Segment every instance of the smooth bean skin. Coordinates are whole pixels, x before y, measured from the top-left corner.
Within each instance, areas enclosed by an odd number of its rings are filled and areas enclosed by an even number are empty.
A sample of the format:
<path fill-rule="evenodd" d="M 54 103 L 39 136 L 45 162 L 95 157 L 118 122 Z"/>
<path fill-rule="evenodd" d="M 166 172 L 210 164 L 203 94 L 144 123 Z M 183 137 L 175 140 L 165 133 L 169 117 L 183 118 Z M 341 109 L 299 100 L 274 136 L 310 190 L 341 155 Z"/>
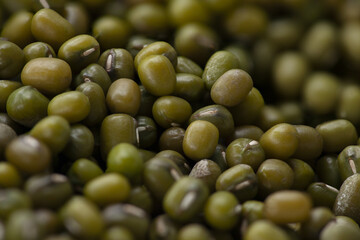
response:
<path fill-rule="evenodd" d="M 80 238 L 91 239 L 95 239 L 100 236 L 104 228 L 104 223 L 100 211 L 96 205 L 92 202 L 86 198 L 81 196 L 73 196 L 60 210 L 60 217 L 65 227 L 69 233 Z M 77 226 L 74 229 L 74 224 Z"/>
<path fill-rule="evenodd" d="M 100 129 L 100 134 L 101 150 L 102 156 L 105 160 L 107 155 L 113 147 L 119 143 L 125 142 L 135 145 L 137 141 L 136 138 L 136 120 L 128 114 L 111 114 L 106 117 L 102 122 Z"/>
<path fill-rule="evenodd" d="M 304 190 L 313 182 L 315 177 L 315 173 L 311 166 L 307 163 L 304 161 L 297 159 L 292 158 L 287 161 L 294 173 L 294 182 L 292 186 L 292 189 L 300 190 Z"/>
<path fill-rule="evenodd" d="M 311 210 L 309 218 L 304 222 L 301 225 L 300 234 L 303 238 L 311 240 L 314 240 L 319 238 L 320 233 L 325 226 L 330 222 L 335 219 L 335 217 L 331 210 L 325 207 L 316 207 Z"/>
<path fill-rule="evenodd" d="M 69 87 L 72 79 L 72 72 L 70 66 L 64 61 L 60 59 L 54 58 L 35 58 L 37 59 L 30 60 L 24 67 L 21 73 L 21 80 L 24 85 L 29 85 L 34 87 L 44 94 L 47 95 L 54 96 L 63 92 Z M 48 80 L 51 79 L 51 81 Z"/>
<path fill-rule="evenodd" d="M 357 111 L 357 110 L 359 106 L 358 102 L 360 101 L 360 87 L 357 85 L 353 84 L 349 84 L 349 85 L 344 86 L 340 94 L 340 96 L 339 103 L 337 107 L 336 114 L 337 118 L 346 119 L 350 121 L 355 125 L 358 125 L 360 122 L 360 115 Z"/>
<path fill-rule="evenodd" d="M 125 201 L 129 196 L 131 187 L 129 182 L 126 177 L 120 174 L 116 173 L 106 173 L 93 179 L 87 183 L 84 187 L 84 195 L 91 200 L 97 204 L 101 206 L 109 205 L 109 204 L 121 202 Z"/>
<path fill-rule="evenodd" d="M 123 175 L 127 177 L 128 179 L 133 180 L 137 177 L 141 175 L 144 167 L 143 161 L 139 152 L 136 147 L 128 143 L 119 143 L 111 149 L 107 158 L 107 172 L 115 172 Z"/>
<path fill-rule="evenodd" d="M 103 170 L 94 162 L 88 159 L 84 158 L 79 158 L 73 163 L 68 171 L 67 175 L 72 184 L 77 185 L 83 186 L 88 182 L 93 179 L 103 174 Z"/>
<path fill-rule="evenodd" d="M 101 123 L 104 118 L 106 117 L 108 112 L 106 104 L 106 100 L 104 92 L 100 85 L 96 83 L 92 82 L 85 82 L 77 87 L 76 90 L 77 91 L 81 92 L 88 97 L 90 104 L 90 111 L 86 118 L 82 121 L 84 124 L 90 127 L 95 126 Z"/>
<path fill-rule="evenodd" d="M 204 84 L 202 78 L 196 75 L 189 73 L 177 73 L 176 76 L 176 86 L 175 90 L 174 95 L 181 97 L 188 101 L 193 102 L 201 99 L 204 93 Z"/>
<path fill-rule="evenodd" d="M 173 96 L 162 96 L 155 101 L 153 105 L 152 111 L 153 117 L 157 124 L 166 129 L 175 126 L 180 126 L 186 122 L 187 122 L 190 117 L 192 113 L 192 108 L 189 102 L 181 98 Z"/>
<path fill-rule="evenodd" d="M 334 221 L 332 221 L 324 227 L 320 234 L 320 240 L 333 240 L 338 239 L 355 240 L 359 238 L 360 236 L 360 230 L 357 225 L 349 224 L 349 222 L 345 222 L 337 221 L 337 219 Z"/>
<path fill-rule="evenodd" d="M 253 86 L 253 82 L 249 74 L 244 71 L 240 69 L 232 69 L 227 71 L 218 78 L 211 88 L 210 94 L 212 99 L 215 103 L 220 104 L 227 107 L 232 107 L 237 105 L 244 101 L 251 90 Z"/>
<path fill-rule="evenodd" d="M 31 127 L 35 125 L 39 121 L 47 115 L 46 110 L 48 107 L 49 101 L 47 97 L 46 97 L 37 90 L 30 86 L 24 86 L 17 89 L 10 94 L 7 101 L 6 106 L 7 114 L 16 122 L 22 125 L 27 127 Z"/>
<path fill-rule="evenodd" d="M 229 70 L 233 69 L 237 69 L 240 67 L 237 59 L 234 54 L 228 51 L 217 51 L 209 58 L 204 69 L 204 71 L 202 77 L 205 83 L 205 85 L 208 90 L 211 90 L 214 84 L 223 74 Z"/>
<path fill-rule="evenodd" d="M 108 107 L 112 113 L 125 113 L 130 115 L 135 116 L 139 110 L 141 98 L 140 88 L 136 82 L 130 79 L 126 78 L 120 78 L 112 83 L 109 88 L 106 97 L 106 103 Z"/>
<path fill-rule="evenodd" d="M 185 24 L 191 22 L 198 22 L 205 23 L 209 22 L 210 17 L 210 13 L 209 10 L 203 2 L 192 1 L 186 0 L 187 1 L 179 0 L 174 0 L 176 1 L 172 1 L 168 6 L 168 8 L 171 24 L 177 27 Z"/>
<path fill-rule="evenodd" d="M 147 57 L 139 63 L 138 70 L 138 74 L 141 82 L 148 92 L 155 96 L 160 96 L 171 95 L 175 90 L 176 82 L 176 78 L 175 71 L 173 66 L 168 58 L 162 55 L 152 55 Z"/>
<path fill-rule="evenodd" d="M 130 190 L 130 194 L 127 200 L 127 202 L 135 206 L 140 208 L 146 212 L 147 214 L 151 214 L 153 212 L 154 206 L 154 200 L 151 195 L 149 190 L 144 186 L 136 186 L 138 187 L 134 187 Z"/>
<path fill-rule="evenodd" d="M 8 162 L 9 162 L 22 172 L 26 174 L 33 174 L 40 173 L 46 170 L 50 166 L 51 160 L 51 153 L 50 149 L 46 145 L 35 138 L 31 136 L 27 135 L 23 135 L 11 141 L 5 150 L 5 156 Z"/>
<path fill-rule="evenodd" d="M 360 181 L 350 180 L 360 172 L 360 0 L 244 0 L 69 0 L 0 0 L 0 240 L 360 240 L 360 193 Z"/>
<path fill-rule="evenodd" d="M 356 144 L 358 136 L 357 132 L 354 126 L 350 121 L 343 119 L 338 119 L 322 123 L 316 126 L 316 130 L 319 132 L 323 139 L 323 151 L 326 153 L 337 153 L 343 150 L 347 146 Z"/>
<path fill-rule="evenodd" d="M 103 16 L 96 19 L 92 26 L 92 31 L 93 35 L 98 41 L 103 51 L 108 49 L 115 48 L 121 48 L 125 47 L 125 45 L 129 37 L 130 33 L 130 27 L 128 23 L 122 19 L 113 16 L 107 15 L 109 16 Z"/>
<path fill-rule="evenodd" d="M 333 66 L 338 58 L 338 54 L 335 49 L 338 42 L 337 34 L 338 36 L 337 26 L 329 21 L 318 21 L 309 29 L 303 39 L 301 44 L 301 48 L 302 52 L 314 66 L 319 67 L 317 66 L 328 68 Z"/>
<path fill-rule="evenodd" d="M 250 225 L 249 229 L 245 232 L 244 240 L 290 240 L 291 238 L 287 235 L 285 231 L 270 221 L 266 220 L 259 220 Z"/>
<path fill-rule="evenodd" d="M 11 16 L 6 22 L 0 34 L 0 36 L 16 44 L 20 47 L 23 48 L 34 40 L 31 31 L 31 23 L 33 15 L 31 12 L 25 11 L 19 11 Z"/>
<path fill-rule="evenodd" d="M 176 50 L 180 56 L 184 56 L 192 60 L 198 64 L 202 67 L 206 64 L 208 59 L 212 56 L 218 48 L 219 42 L 218 38 L 215 33 L 213 29 L 204 24 L 198 23 L 189 23 L 177 29 L 175 33 L 174 45 Z"/>
<path fill-rule="evenodd" d="M 295 125 L 298 124 L 302 124 L 305 122 L 305 118 L 303 110 L 303 106 L 300 103 L 291 101 L 287 101 L 282 103 L 278 106 L 278 108 L 279 110 L 284 117 L 285 118 L 285 122 L 291 124 Z"/>
<path fill-rule="evenodd" d="M 235 126 L 240 126 L 244 125 L 255 124 L 257 120 L 259 119 L 263 108 L 264 108 L 265 103 L 262 95 L 259 90 L 254 87 L 253 87 L 249 93 L 243 101 L 239 104 L 231 108 L 230 109 L 231 112 L 233 116 L 235 124 Z M 258 126 L 263 130 L 267 130 L 269 128 L 265 129 L 259 124 L 256 124 Z"/>
<path fill-rule="evenodd" d="M 253 63 L 250 54 L 245 47 L 242 47 L 235 44 L 231 44 L 227 46 L 224 49 L 234 54 L 237 59 L 238 59 L 240 67 L 239 68 L 245 71 L 250 73 L 253 69 Z M 234 0 L 229 0 L 232 1 Z"/>
<path fill-rule="evenodd" d="M 165 6 L 159 4 L 155 2 L 144 2 L 141 4 L 139 4 L 130 9 L 127 15 L 127 20 L 132 26 L 137 33 L 147 36 L 151 37 L 155 37 L 166 33 L 167 28 L 168 30 L 169 21 L 167 13 Z"/>
<path fill-rule="evenodd" d="M 188 224 L 182 227 L 179 231 L 177 236 L 177 240 L 184 240 L 188 239 L 199 240 L 210 240 L 212 237 L 208 229 L 206 229 L 203 225 L 194 223 L 192 224 Z"/>
<path fill-rule="evenodd" d="M 264 210 L 265 217 L 275 223 L 280 224 L 299 222 L 303 222 L 309 217 L 312 204 L 310 197 L 303 193 L 299 191 L 284 190 L 286 191 L 279 191 L 268 196 L 265 201 Z"/>
<path fill-rule="evenodd" d="M 264 131 L 268 130 L 272 127 L 278 124 L 287 122 L 286 121 L 286 119 L 282 112 L 278 108 L 273 105 L 264 105 L 260 110 L 259 112 L 257 121 L 254 123 L 258 126 Z"/>
<path fill-rule="evenodd" d="M 273 75 L 274 79 L 274 83 L 276 91 L 281 95 L 287 98 L 293 99 L 298 97 L 301 92 L 303 86 L 307 75 L 309 71 L 309 65 L 306 60 L 304 56 L 296 52 L 290 52 L 290 51 L 282 54 L 276 58 L 274 65 Z"/>
<path fill-rule="evenodd" d="M 358 56 L 359 50 L 359 48 L 356 42 L 357 36 L 359 36 L 360 34 L 360 25 L 357 23 L 351 21 L 351 22 L 347 23 L 341 31 L 340 34 L 340 39 L 341 45 L 344 49 L 345 56 L 352 62 L 356 64 L 360 64 L 360 60 Z M 352 9 L 356 6 L 354 5 L 349 4 L 349 9 Z"/>
<path fill-rule="evenodd" d="M 56 154 L 62 151 L 70 138 L 70 125 L 67 120 L 60 116 L 47 116 L 41 120 L 31 129 L 30 134 L 32 136 L 45 143 L 51 149 L 52 153 Z"/>
<path fill-rule="evenodd" d="M 264 215 L 264 202 L 256 200 L 247 200 L 249 201 L 245 201 L 241 206 L 242 206 L 241 215 L 242 219 L 244 219 L 245 223 L 248 224 L 254 223 L 255 221 L 260 220 L 265 218 Z"/>
<path fill-rule="evenodd" d="M 18 82 L 7 80 L 0 80 L 0 111 L 5 112 L 6 110 L 6 103 L 8 98 L 11 93 L 22 86 L 22 84 Z"/>
<path fill-rule="evenodd" d="M 174 69 L 177 65 L 177 53 L 173 47 L 168 43 L 163 41 L 157 41 L 147 45 L 142 49 L 137 54 L 134 59 L 134 66 L 138 71 L 138 68 L 141 62 L 147 57 L 153 55 L 162 55 L 168 58 L 171 63 L 174 67 Z"/>
<path fill-rule="evenodd" d="M 70 123 L 76 123 L 81 121 L 85 119 L 88 115 L 90 111 L 91 105 L 90 107 L 90 102 L 87 96 L 81 92 L 75 91 L 69 91 L 60 94 L 56 96 L 49 102 L 48 109 L 48 115 L 58 115 L 64 117 Z"/>
<path fill-rule="evenodd" d="M 218 143 L 219 136 L 219 132 L 215 125 L 207 121 L 201 120 L 196 120 L 189 125 L 185 132 L 183 143 L 183 150 L 186 156 L 195 161 L 205 158 L 209 158 L 213 154 Z"/>
<path fill-rule="evenodd" d="M 167 129 L 160 135 L 159 142 L 159 146 L 160 150 L 173 150 L 179 153 L 183 154 L 183 147 L 182 147 L 185 131 L 183 128 L 179 127 L 172 127 Z"/>
<path fill-rule="evenodd" d="M 0 40 L 0 77 L 1 79 L 5 79 L 12 78 L 19 74 L 25 63 L 25 57 L 23 52 L 20 47 L 19 47 L 15 44 L 9 41 Z"/>
<path fill-rule="evenodd" d="M 253 39 L 262 34 L 265 30 L 268 22 L 267 15 L 264 10 L 259 7 L 251 5 L 241 7 L 236 7 L 232 8 L 230 12 L 226 15 L 224 26 L 227 32 L 232 36 L 239 39 L 242 38 L 249 39 Z"/>
<path fill-rule="evenodd" d="M 72 25 L 64 18 L 60 14 L 55 11 L 51 9 L 42 9 L 35 13 L 31 22 L 31 31 L 33 35 L 37 40 L 45 42 L 49 44 L 57 51 L 63 43 L 75 35 L 75 31 Z"/>
<path fill-rule="evenodd" d="M 196 120 L 203 120 L 208 121 L 215 125 L 218 129 L 219 131 L 219 135 L 221 138 L 225 138 L 232 134 L 234 130 L 234 121 L 232 115 L 227 108 L 221 105 L 215 104 L 213 105 L 209 105 L 201 108 L 194 112 L 191 116 L 189 120 L 189 124 L 190 123 Z"/>
<path fill-rule="evenodd" d="M 299 139 L 299 143 L 297 148 L 293 155 L 292 156 L 299 159 L 306 161 L 310 161 L 314 160 L 320 156 L 322 152 L 323 146 L 323 139 L 319 132 L 317 131 L 312 127 L 304 125 L 296 125 L 294 126 L 298 134 Z"/>
<path fill-rule="evenodd" d="M 265 132 L 261 137 L 259 141 L 265 152 L 267 158 L 273 158 L 286 159 L 293 155 L 297 149 L 299 142 L 299 135 L 294 126 L 289 124 L 283 123 L 282 124 L 278 124 L 274 126 Z"/>
<path fill-rule="evenodd" d="M 316 172 L 319 177 L 319 180 L 325 183 L 338 189 L 339 189 L 342 183 L 342 181 L 340 175 L 339 166 L 337 157 L 339 157 L 335 154 L 327 154 L 317 160 L 316 168 Z"/>
<path fill-rule="evenodd" d="M 21 186 L 22 182 L 22 177 L 17 169 L 13 164 L 6 162 L 1 162 L 0 165 L 0 186 L 3 188 L 18 188 Z"/>
<path fill-rule="evenodd" d="M 262 196 L 266 196 L 271 193 L 276 191 L 288 189 L 293 185 L 294 177 L 294 173 L 290 166 L 286 162 L 276 159 L 267 159 L 260 165 L 256 174 L 259 184 L 259 194 Z"/>
<path fill-rule="evenodd" d="M 93 154 L 95 142 L 94 135 L 90 129 L 84 125 L 82 124 L 73 124 L 70 128 L 70 136 L 68 141 L 65 147 L 62 152 L 67 158 L 74 161 L 80 158 L 87 158 L 91 156 Z"/>
<path fill-rule="evenodd" d="M 133 235 L 127 228 L 119 226 L 116 226 L 108 228 L 102 236 L 102 240 L 116 240 L 120 238 L 122 240 L 135 240 L 134 236 Z"/>
<path fill-rule="evenodd" d="M 201 78 L 203 73 L 203 69 L 200 66 L 190 59 L 183 56 L 178 56 L 177 59 L 177 64 L 175 68 L 176 72 L 179 73 L 183 73 L 192 74 L 200 77 Z"/>
<path fill-rule="evenodd" d="M 210 225 L 216 229 L 223 230 L 228 230 L 233 228 L 237 222 L 239 218 L 239 211 L 240 207 L 239 203 L 237 199 L 233 194 L 226 191 L 218 191 L 210 195 L 204 207 L 205 219 Z"/>
<path fill-rule="evenodd" d="M 321 72 L 317 72 L 309 76 L 306 81 L 303 88 L 303 101 L 307 108 L 316 114 L 327 114 L 332 112 L 335 110 L 336 104 L 340 94 L 339 81 L 334 75 L 327 73 Z"/>

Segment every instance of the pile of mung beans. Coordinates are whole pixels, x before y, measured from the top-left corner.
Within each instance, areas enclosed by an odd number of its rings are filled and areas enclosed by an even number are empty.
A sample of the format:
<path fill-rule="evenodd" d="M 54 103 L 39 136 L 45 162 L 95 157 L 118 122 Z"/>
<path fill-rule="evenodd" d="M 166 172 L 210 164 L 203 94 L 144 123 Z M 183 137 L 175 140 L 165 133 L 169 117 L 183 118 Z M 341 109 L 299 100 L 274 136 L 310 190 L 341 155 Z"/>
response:
<path fill-rule="evenodd" d="M 360 240 L 360 95 L 360 0 L 62 0 L 0 0 L 0 240 Z"/>

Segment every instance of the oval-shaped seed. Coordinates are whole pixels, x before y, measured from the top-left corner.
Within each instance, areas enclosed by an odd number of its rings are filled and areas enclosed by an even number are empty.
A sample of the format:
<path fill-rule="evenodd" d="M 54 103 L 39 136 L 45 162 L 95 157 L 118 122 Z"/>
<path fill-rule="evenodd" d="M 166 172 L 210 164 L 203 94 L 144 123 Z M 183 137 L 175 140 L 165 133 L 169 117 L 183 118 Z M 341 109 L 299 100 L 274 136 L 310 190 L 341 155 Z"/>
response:
<path fill-rule="evenodd" d="M 264 210 L 265 217 L 275 223 L 280 224 L 303 222 L 310 216 L 310 212 L 312 205 L 311 198 L 307 195 L 299 191 L 289 190 L 284 190 L 273 193 L 268 196 L 265 201 Z"/>
<path fill-rule="evenodd" d="M 211 123 L 207 121 L 201 120 L 196 120 L 189 125 L 185 132 L 183 143 L 183 150 L 186 156 L 195 161 L 202 160 L 200 159 L 208 158 L 212 156 L 218 143 L 219 136 L 219 132 L 216 126 Z"/>
<path fill-rule="evenodd" d="M 148 92 L 155 96 L 159 96 L 170 95 L 175 91 L 176 81 L 176 76 L 175 71 L 173 66 L 168 58 L 162 55 L 151 55 L 142 60 L 139 65 L 138 70 L 138 74 L 141 82 Z"/>
<path fill-rule="evenodd" d="M 244 101 L 251 90 L 253 86 L 253 82 L 251 76 L 243 70 L 239 69 L 231 69 L 220 76 L 213 85 L 210 92 L 211 98 L 215 103 L 228 107 L 232 107 L 237 105 Z"/>

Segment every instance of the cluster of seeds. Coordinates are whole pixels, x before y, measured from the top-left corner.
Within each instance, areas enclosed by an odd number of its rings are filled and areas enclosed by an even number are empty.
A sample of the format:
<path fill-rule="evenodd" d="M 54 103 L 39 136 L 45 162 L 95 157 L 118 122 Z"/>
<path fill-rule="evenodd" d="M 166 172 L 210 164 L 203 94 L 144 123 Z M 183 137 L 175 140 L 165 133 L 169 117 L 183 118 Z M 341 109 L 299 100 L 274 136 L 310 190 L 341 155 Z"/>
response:
<path fill-rule="evenodd" d="M 355 0 L 70 0 L 0 0 L 0 240 L 317 240 L 360 240 L 360 143 L 358 134 L 360 127 L 360 2 Z"/>

